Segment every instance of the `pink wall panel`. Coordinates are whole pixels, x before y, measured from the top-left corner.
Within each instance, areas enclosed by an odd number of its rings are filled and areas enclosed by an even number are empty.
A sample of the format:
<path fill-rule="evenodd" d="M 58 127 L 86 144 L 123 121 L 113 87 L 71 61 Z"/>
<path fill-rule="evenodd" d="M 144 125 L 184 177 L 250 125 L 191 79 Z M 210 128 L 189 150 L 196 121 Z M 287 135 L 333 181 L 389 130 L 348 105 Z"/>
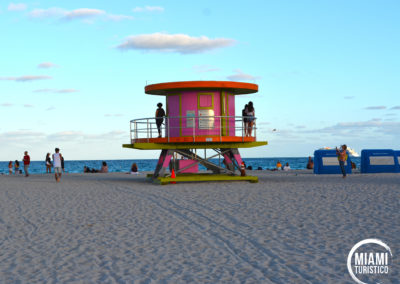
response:
<path fill-rule="evenodd" d="M 180 116 L 179 109 L 179 95 L 174 95 L 170 96 L 167 96 L 168 111 L 169 123 L 170 127 L 169 131 L 169 136 L 171 137 L 175 137 L 179 136 L 179 127 L 180 123 L 178 118 L 172 118 L 175 117 Z M 164 135 L 167 136 L 168 132 Z"/>
<path fill-rule="evenodd" d="M 198 93 L 214 93 L 214 115 L 219 117 L 220 113 L 220 98 L 219 92 L 201 91 L 188 91 L 186 92 L 182 92 L 182 116 L 185 117 L 187 116 L 187 111 L 194 111 L 196 117 L 198 114 Z M 219 119 L 216 118 L 215 121 L 218 125 L 216 128 L 207 130 L 205 129 L 198 129 L 198 118 L 195 122 L 196 126 L 195 133 L 196 136 L 201 135 L 219 135 Z M 182 118 L 182 136 L 193 136 L 193 128 L 187 128 L 187 123 L 186 118 Z M 208 98 L 206 104 L 211 97 L 212 96 L 204 96 Z M 210 100 L 209 105 L 211 105 L 212 100 Z"/>
<path fill-rule="evenodd" d="M 221 91 L 184 91 L 179 94 L 181 95 L 171 95 L 167 96 L 169 123 L 170 121 L 170 137 L 188 136 L 192 136 L 194 132 L 192 127 L 193 121 L 190 117 L 195 116 L 199 116 L 198 101 L 198 95 L 200 92 L 200 104 L 204 106 L 212 104 L 211 96 L 207 95 L 202 96 L 201 93 L 210 93 L 214 94 L 213 99 L 213 104 L 214 116 L 221 116 Z M 195 136 L 220 135 L 220 118 L 214 117 L 214 129 L 199 129 L 198 117 L 195 120 Z M 233 116 L 235 115 L 235 97 L 232 95 L 227 95 L 225 102 L 226 115 Z M 227 120 L 228 130 L 228 136 L 235 136 L 235 118 L 231 118 Z M 181 119 L 171 117 L 175 116 L 182 116 Z M 181 104 L 181 113 L 180 110 L 180 102 Z M 237 124 L 238 128 L 241 125 Z M 179 127 L 183 129 L 180 131 Z"/>
<path fill-rule="evenodd" d="M 189 117 L 188 122 L 186 118 L 188 114 L 187 112 L 190 111 L 194 112 L 194 116 L 197 116 L 197 92 L 182 92 L 182 117 L 183 115 L 182 122 L 182 135 L 185 136 L 189 136 L 193 135 L 193 128 L 189 128 L 186 126 L 190 126 L 191 123 L 193 123 L 191 119 Z"/>

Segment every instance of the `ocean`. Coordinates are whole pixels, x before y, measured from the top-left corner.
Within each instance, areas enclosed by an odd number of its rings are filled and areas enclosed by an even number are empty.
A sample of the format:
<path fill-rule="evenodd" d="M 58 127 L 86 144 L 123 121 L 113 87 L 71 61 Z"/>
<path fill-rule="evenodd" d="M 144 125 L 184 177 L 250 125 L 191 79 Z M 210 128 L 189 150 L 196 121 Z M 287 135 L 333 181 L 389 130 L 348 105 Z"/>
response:
<path fill-rule="evenodd" d="M 84 166 L 96 169 L 100 169 L 103 161 L 107 162 L 109 168 L 109 172 L 129 172 L 132 163 L 137 163 L 139 171 L 154 171 L 157 163 L 157 159 L 140 159 L 134 160 L 131 160 L 65 160 L 65 171 L 68 173 L 82 173 Z M 305 169 L 308 161 L 308 157 L 277 157 L 275 158 L 242 158 L 247 166 L 251 166 L 256 171 L 259 167 L 263 170 L 272 169 L 274 168 L 278 160 L 284 165 L 287 161 L 292 169 Z M 32 161 L 29 168 L 30 174 L 41 174 L 46 172 L 45 161 Z M 0 164 L 0 174 L 8 174 L 8 161 L 2 161 Z M 351 159 L 356 165 L 358 169 L 360 166 L 360 158 L 352 157 Z M 219 163 L 218 159 L 211 159 L 215 163 Z M 20 160 L 20 169 L 23 169 L 23 164 Z M 202 169 L 201 165 L 199 169 Z"/>

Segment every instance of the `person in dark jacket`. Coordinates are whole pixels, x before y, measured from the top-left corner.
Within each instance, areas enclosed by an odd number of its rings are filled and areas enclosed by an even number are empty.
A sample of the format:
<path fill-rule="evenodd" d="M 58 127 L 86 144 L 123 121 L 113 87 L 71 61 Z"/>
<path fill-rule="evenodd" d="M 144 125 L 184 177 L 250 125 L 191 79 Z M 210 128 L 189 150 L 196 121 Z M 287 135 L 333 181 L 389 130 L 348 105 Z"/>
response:
<path fill-rule="evenodd" d="M 161 138 L 161 126 L 164 120 L 165 114 L 165 112 L 163 108 L 162 107 L 162 103 L 158 103 L 157 106 L 158 107 L 155 114 L 156 120 L 157 129 L 159 134 L 158 138 Z"/>

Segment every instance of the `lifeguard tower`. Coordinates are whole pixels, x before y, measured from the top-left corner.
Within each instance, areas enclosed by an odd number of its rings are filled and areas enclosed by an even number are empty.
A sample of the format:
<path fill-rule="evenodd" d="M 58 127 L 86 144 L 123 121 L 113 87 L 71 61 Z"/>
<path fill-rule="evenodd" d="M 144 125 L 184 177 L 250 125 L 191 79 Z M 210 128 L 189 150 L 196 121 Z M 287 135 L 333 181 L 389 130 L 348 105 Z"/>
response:
<path fill-rule="evenodd" d="M 150 175 L 153 180 L 162 184 L 173 182 L 201 181 L 244 180 L 257 183 L 259 177 L 244 175 L 241 170 L 243 166 L 241 157 L 238 149 L 267 145 L 267 141 L 256 141 L 256 118 L 252 130 L 252 136 L 247 136 L 245 118 L 241 116 L 235 116 L 235 96 L 254 93 L 258 92 L 258 85 L 249 83 L 225 81 L 183 81 L 154 84 L 145 86 L 145 93 L 151 95 L 166 96 L 166 115 L 162 129 L 163 134 L 162 138 L 158 138 L 158 134 L 155 117 L 135 119 L 130 121 L 130 144 L 124 144 L 123 147 L 144 150 L 162 150 L 154 173 Z M 206 157 L 207 149 L 215 150 L 216 154 Z M 199 174 L 199 164 L 203 166 L 208 170 Z M 172 168 L 176 175 L 175 179 L 171 177 Z"/>

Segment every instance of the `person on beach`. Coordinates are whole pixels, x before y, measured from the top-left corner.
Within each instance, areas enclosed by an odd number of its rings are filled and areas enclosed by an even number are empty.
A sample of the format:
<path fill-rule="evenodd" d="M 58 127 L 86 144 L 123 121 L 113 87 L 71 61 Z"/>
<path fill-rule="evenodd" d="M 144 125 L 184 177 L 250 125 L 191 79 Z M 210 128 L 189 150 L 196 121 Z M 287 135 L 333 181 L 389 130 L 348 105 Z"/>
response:
<path fill-rule="evenodd" d="M 340 168 L 342 172 L 343 176 L 343 178 L 346 178 L 346 173 L 345 168 L 344 166 L 347 159 L 348 158 L 346 150 L 347 150 L 347 146 L 343 144 L 339 150 L 336 146 L 336 153 L 338 157 Z"/>
<path fill-rule="evenodd" d="M 102 166 L 99 172 L 102 173 L 108 173 L 108 166 L 106 162 L 104 160 L 102 163 Z"/>
<path fill-rule="evenodd" d="M 51 166 L 52 166 L 51 162 L 50 153 L 47 153 L 45 160 L 46 168 L 46 173 L 51 173 Z"/>
<path fill-rule="evenodd" d="M 63 173 L 65 173 L 64 162 L 64 158 L 65 157 L 61 156 L 61 168 Z"/>
<path fill-rule="evenodd" d="M 26 151 L 25 150 L 23 159 L 24 165 L 25 178 L 26 177 L 30 176 L 29 175 L 29 170 L 30 160 L 30 156 L 28 155 L 28 151 Z"/>
<path fill-rule="evenodd" d="M 136 163 L 133 163 L 131 167 L 130 174 L 138 174 L 138 167 Z"/>
<path fill-rule="evenodd" d="M 246 136 L 249 137 L 252 135 L 252 132 L 255 120 L 255 110 L 253 106 L 253 102 L 251 100 L 248 104 L 247 118 L 248 120 L 248 132 Z"/>
<path fill-rule="evenodd" d="M 311 157 L 312 156 L 309 156 L 308 161 L 306 168 L 309 169 L 313 169 L 314 165 L 314 163 Z"/>
<path fill-rule="evenodd" d="M 9 171 L 9 175 L 12 175 L 13 164 L 12 161 L 9 161 L 8 167 Z"/>
<path fill-rule="evenodd" d="M 161 102 L 157 104 L 158 109 L 156 111 L 155 115 L 156 119 L 156 123 L 159 136 L 157 137 L 160 138 L 161 138 L 161 126 L 163 122 L 165 116 L 165 112 L 163 108 L 162 109 L 162 104 Z"/>
<path fill-rule="evenodd" d="M 62 156 L 60 152 L 59 154 L 59 148 L 55 148 L 55 153 L 52 155 L 54 168 L 56 182 L 59 182 L 61 178 L 62 172 L 61 160 Z"/>
<path fill-rule="evenodd" d="M 92 168 L 92 169 L 86 166 L 84 166 L 84 168 L 83 172 L 86 173 L 97 173 L 100 171 L 94 168 Z"/>
<path fill-rule="evenodd" d="M 289 163 L 287 162 L 283 168 L 284 171 L 289 171 L 291 169 Z"/>
<path fill-rule="evenodd" d="M 283 169 L 282 168 L 282 165 L 280 161 L 278 160 L 276 165 L 276 169 L 279 170 Z"/>
<path fill-rule="evenodd" d="M 15 160 L 14 165 L 14 173 L 15 175 L 19 173 L 19 161 L 17 160 Z"/>
<path fill-rule="evenodd" d="M 244 133 L 247 138 L 248 130 L 248 120 L 247 115 L 248 109 L 248 105 L 247 103 L 244 107 L 244 110 L 243 108 L 242 112 L 243 121 Z"/>

